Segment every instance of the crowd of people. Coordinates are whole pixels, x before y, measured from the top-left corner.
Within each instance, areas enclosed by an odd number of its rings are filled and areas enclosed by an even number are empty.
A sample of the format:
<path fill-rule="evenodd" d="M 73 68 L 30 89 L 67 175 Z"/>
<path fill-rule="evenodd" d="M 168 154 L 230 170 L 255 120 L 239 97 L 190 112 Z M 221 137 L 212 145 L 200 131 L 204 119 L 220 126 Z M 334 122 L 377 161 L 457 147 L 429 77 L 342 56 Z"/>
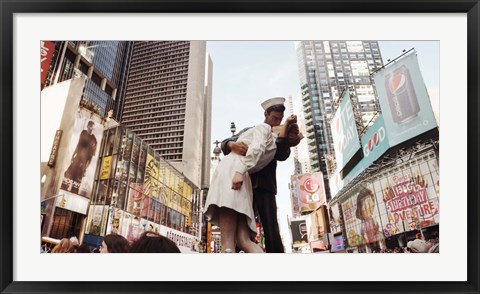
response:
<path fill-rule="evenodd" d="M 180 253 L 180 250 L 174 242 L 166 237 L 154 232 L 146 231 L 137 240 L 130 242 L 123 236 L 115 234 L 110 234 L 105 236 L 99 248 L 93 248 L 85 244 L 79 244 L 78 239 L 75 237 L 61 239 L 59 243 L 52 249 L 51 253 Z"/>
<path fill-rule="evenodd" d="M 415 239 L 408 242 L 406 247 L 396 247 L 393 249 L 382 249 L 378 251 L 373 251 L 373 253 L 439 253 L 439 240 L 438 236 L 432 236 L 432 238 L 428 240 L 425 240 L 424 236 L 421 235 L 421 233 L 417 233 Z"/>

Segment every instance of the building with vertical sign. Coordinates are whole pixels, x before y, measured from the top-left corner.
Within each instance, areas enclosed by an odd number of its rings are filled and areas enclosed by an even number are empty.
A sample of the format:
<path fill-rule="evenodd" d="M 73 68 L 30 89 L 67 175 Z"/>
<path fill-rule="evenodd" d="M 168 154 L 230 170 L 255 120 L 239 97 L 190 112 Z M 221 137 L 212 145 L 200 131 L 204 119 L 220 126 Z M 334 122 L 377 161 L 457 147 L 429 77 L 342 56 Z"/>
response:
<path fill-rule="evenodd" d="M 341 166 L 331 175 L 330 184 L 332 199 L 329 203 L 330 219 L 330 226 L 335 242 L 340 241 L 342 235 L 345 249 L 349 252 L 371 252 L 403 247 L 419 233 L 427 240 L 438 238 L 440 217 L 439 190 L 439 131 L 419 68 L 415 51 L 406 53 L 373 75 L 382 112 L 371 126 L 361 136 L 361 144 L 362 158 L 347 173 L 340 172 Z"/>
<path fill-rule="evenodd" d="M 328 174 L 324 156 L 334 153 L 332 134 L 329 123 L 335 111 L 335 104 L 344 90 L 348 89 L 354 105 L 354 111 L 361 113 L 362 123 L 366 126 L 378 109 L 373 87 L 369 75 L 383 66 L 382 60 L 377 41 L 302 41 L 296 43 L 297 60 L 300 74 L 300 83 L 303 107 L 306 125 L 307 139 L 312 172 L 319 171 L 323 173 L 326 187 L 328 185 Z M 330 198 L 328 187 L 327 189 L 327 197 Z"/>
<path fill-rule="evenodd" d="M 42 136 L 41 141 L 42 179 L 42 236 L 57 239 L 76 235 L 82 242 L 93 247 L 98 247 L 106 234 L 115 233 L 123 235 L 129 240 L 133 240 L 146 230 L 157 231 L 175 241 L 182 251 L 198 250 L 198 243 L 200 236 L 200 189 L 183 174 L 172 166 L 138 136 L 125 127 L 103 117 L 80 104 L 86 83 L 87 77 L 79 77 L 44 88 L 41 93 L 42 111 L 41 120 Z"/>

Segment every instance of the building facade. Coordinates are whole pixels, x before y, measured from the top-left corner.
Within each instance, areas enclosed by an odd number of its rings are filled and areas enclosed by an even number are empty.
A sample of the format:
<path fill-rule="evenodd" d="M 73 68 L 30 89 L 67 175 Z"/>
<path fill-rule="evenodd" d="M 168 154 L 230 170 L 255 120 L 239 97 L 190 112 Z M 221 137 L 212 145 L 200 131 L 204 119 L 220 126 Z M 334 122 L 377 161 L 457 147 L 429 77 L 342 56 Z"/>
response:
<path fill-rule="evenodd" d="M 306 134 L 312 171 L 321 171 L 324 175 L 325 184 L 328 188 L 328 172 L 325 158 L 334 153 L 333 141 L 330 126 L 330 121 L 335 110 L 337 101 L 344 90 L 348 90 L 357 111 L 360 125 L 367 126 L 378 109 L 378 104 L 376 100 L 370 74 L 382 67 L 383 63 L 377 41 L 302 41 L 296 43 L 296 49 L 300 78 L 301 95 L 306 127 Z M 331 198 L 327 187 L 327 197 Z"/>
<path fill-rule="evenodd" d="M 199 187 L 208 180 L 203 176 L 209 169 L 205 165 L 202 169 L 202 163 L 207 164 L 211 148 L 210 140 L 211 100 L 211 76 L 212 65 L 211 60 L 207 58 L 205 41 L 139 41 L 133 43 L 132 55 L 127 83 L 127 88 L 121 115 L 121 121 L 140 137 L 165 159 L 192 180 Z"/>
<path fill-rule="evenodd" d="M 42 83 L 42 87 L 47 87 L 63 81 L 84 76 L 87 78 L 82 99 L 83 103 L 88 103 L 95 107 L 99 115 L 104 116 L 111 110 L 114 111 L 112 115 L 115 119 L 119 120 L 120 109 L 125 91 L 131 52 L 131 42 L 121 41 L 59 41 L 55 42 L 45 41 L 44 43 L 48 44 L 53 43 L 51 60 L 46 68 L 45 73 L 46 78 Z"/>

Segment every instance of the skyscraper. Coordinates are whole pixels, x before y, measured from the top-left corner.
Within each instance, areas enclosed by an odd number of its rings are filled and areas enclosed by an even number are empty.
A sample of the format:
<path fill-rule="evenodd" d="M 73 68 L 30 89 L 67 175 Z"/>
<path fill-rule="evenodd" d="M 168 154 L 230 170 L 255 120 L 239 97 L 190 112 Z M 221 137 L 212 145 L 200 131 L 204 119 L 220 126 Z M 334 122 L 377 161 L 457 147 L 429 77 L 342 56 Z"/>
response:
<path fill-rule="evenodd" d="M 300 141 L 298 145 L 292 148 L 293 153 L 294 165 L 294 174 L 296 175 L 310 172 L 310 161 L 308 155 L 308 145 L 305 138 Z M 295 102 L 291 96 L 288 99 L 288 103 L 287 107 L 289 114 L 293 114 L 297 115 L 297 122 L 299 129 L 302 134 L 306 134 L 305 121 L 303 113 L 302 106 L 296 108 L 293 102 Z"/>
<path fill-rule="evenodd" d="M 210 142 L 211 98 L 211 61 L 207 57 L 205 41 L 135 41 L 133 47 L 126 92 L 121 119 L 124 124 L 131 129 L 173 166 L 183 173 L 200 188 L 202 181 L 202 163 L 206 154 L 210 155 Z"/>
<path fill-rule="evenodd" d="M 47 86 L 82 76 L 88 77 L 83 91 L 82 100 L 87 101 L 97 108 L 100 115 L 104 117 L 109 110 L 113 110 L 113 116 L 118 120 L 119 108 L 122 104 L 122 101 L 125 90 L 125 85 L 126 77 L 128 72 L 129 58 L 131 51 L 131 42 L 119 41 L 66 41 L 62 42 L 55 42 L 55 48 L 52 61 L 49 67 L 45 84 Z"/>
<path fill-rule="evenodd" d="M 381 55 L 377 41 L 302 41 L 296 43 L 297 62 L 299 67 L 302 102 L 305 117 L 307 142 L 309 146 L 309 154 L 312 171 L 322 171 L 326 187 L 328 187 L 328 174 L 325 160 L 325 156 L 334 154 L 332 134 L 330 128 L 330 121 L 336 109 L 336 103 L 344 90 L 348 90 L 352 99 L 352 103 L 360 115 L 358 123 L 366 128 L 378 109 L 378 103 L 375 96 L 370 74 L 377 69 L 383 66 Z M 328 198 L 330 198 L 329 189 L 326 189 Z"/>

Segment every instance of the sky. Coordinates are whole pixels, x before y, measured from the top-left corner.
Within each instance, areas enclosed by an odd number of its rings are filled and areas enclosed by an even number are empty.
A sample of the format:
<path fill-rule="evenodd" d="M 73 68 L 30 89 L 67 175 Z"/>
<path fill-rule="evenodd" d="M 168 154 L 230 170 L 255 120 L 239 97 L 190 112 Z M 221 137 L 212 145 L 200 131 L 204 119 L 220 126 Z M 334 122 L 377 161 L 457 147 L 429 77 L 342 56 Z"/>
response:
<path fill-rule="evenodd" d="M 301 102 L 300 85 L 294 41 L 207 41 L 207 51 L 210 55 L 213 65 L 212 118 L 212 143 L 216 140 L 221 141 L 231 136 L 230 123 L 234 122 L 238 132 L 245 127 L 256 125 L 264 121 L 263 110 L 260 105 L 266 99 L 279 96 L 287 98 L 292 96 L 295 110 Z M 439 104 L 439 42 L 435 41 L 379 41 L 380 52 L 384 63 L 401 55 L 403 50 L 414 48 L 417 52 L 420 67 L 431 101 L 433 108 L 438 120 Z M 281 232 L 286 252 L 291 252 L 291 236 L 287 221 L 292 215 L 291 210 L 290 193 L 288 187 L 290 177 L 294 170 L 293 157 L 293 152 L 287 161 L 277 163 L 277 195 L 278 217 Z"/>

